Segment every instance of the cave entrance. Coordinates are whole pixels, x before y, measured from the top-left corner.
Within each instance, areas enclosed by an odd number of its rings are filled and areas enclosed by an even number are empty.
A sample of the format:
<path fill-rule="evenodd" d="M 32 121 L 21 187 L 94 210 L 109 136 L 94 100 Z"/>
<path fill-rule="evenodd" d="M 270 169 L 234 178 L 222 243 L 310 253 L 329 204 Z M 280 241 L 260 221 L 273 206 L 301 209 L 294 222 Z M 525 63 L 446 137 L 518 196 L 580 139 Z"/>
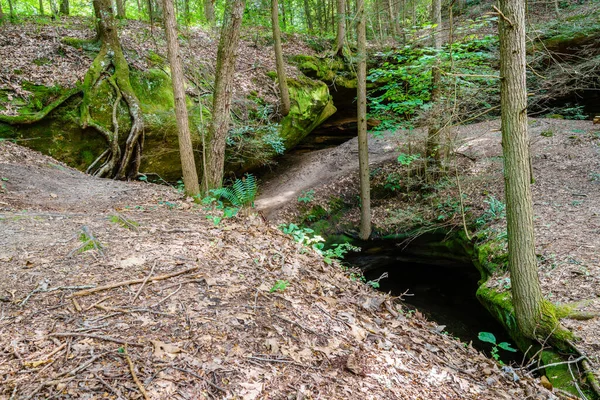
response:
<path fill-rule="evenodd" d="M 345 262 L 362 270 L 367 281 L 375 281 L 387 273 L 388 277 L 380 280 L 379 290 L 397 296 L 407 293 L 404 297 L 404 305 L 411 310 L 417 310 L 439 325 L 445 325 L 445 331 L 466 343 L 471 342 L 474 347 L 489 355 L 492 345 L 479 341 L 478 336 L 479 332 L 491 332 L 496 336 L 497 342 L 510 342 L 514 348 L 514 343 L 499 322 L 495 320 L 478 300 L 476 294 L 480 273 L 466 253 L 451 253 L 443 243 L 445 235 L 427 234 L 408 242 L 402 242 L 391 240 L 377 240 L 355 243 L 362 251 L 345 255 Z M 506 363 L 512 362 L 521 363 L 523 356 L 520 352 L 514 353 L 500 350 L 500 359 Z"/>

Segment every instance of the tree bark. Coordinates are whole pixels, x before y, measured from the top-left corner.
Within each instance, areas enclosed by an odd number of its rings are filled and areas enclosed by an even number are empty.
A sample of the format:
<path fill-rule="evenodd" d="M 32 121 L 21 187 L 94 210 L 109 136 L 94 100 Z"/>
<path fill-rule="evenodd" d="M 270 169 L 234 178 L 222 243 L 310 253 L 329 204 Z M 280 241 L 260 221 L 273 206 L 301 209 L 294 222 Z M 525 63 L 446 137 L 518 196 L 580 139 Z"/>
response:
<path fill-rule="evenodd" d="M 215 23 L 215 0 L 204 0 L 203 7 L 204 5 L 204 15 L 206 20 L 209 25 L 213 26 Z"/>
<path fill-rule="evenodd" d="M 11 21 L 14 19 L 14 14 L 13 1 L 15 0 L 8 0 L 9 8 L 9 14 Z"/>
<path fill-rule="evenodd" d="M 100 50 L 86 74 L 83 85 L 83 97 L 81 105 L 80 120 L 82 128 L 93 127 L 107 140 L 109 148 L 88 167 L 88 172 L 101 177 L 110 177 L 120 179 L 137 177 L 141 160 L 144 124 L 140 103 L 130 83 L 128 64 L 124 56 L 118 36 L 111 0 L 94 0 L 93 4 L 96 17 L 98 21 L 97 28 L 98 38 L 101 42 Z M 116 99 L 113 104 L 112 131 L 94 120 L 90 113 L 90 106 L 92 102 L 92 90 L 102 79 L 106 79 L 114 91 Z M 120 145 L 120 136 L 117 113 L 122 98 L 128 109 L 131 120 L 131 127 L 124 145 Z"/>
<path fill-rule="evenodd" d="M 502 13 L 499 19 L 500 49 L 501 101 L 502 139 L 504 162 L 505 189 L 507 212 L 508 260 L 511 279 L 512 297 L 518 327 L 523 334 L 532 339 L 541 338 L 553 332 L 558 323 L 551 307 L 543 298 L 538 275 L 535 251 L 532 198 L 530 185 L 529 152 L 527 124 L 526 57 L 525 34 L 525 10 L 522 0 L 500 0 L 500 9 Z"/>
<path fill-rule="evenodd" d="M 210 190 L 222 187 L 226 140 L 230 119 L 231 87 L 234 76 L 238 45 L 245 4 L 245 0 L 228 0 L 218 49 L 215 86 L 213 98 L 213 106 L 212 119 L 209 128 L 206 142 L 207 146 L 205 174 L 206 188 Z"/>
<path fill-rule="evenodd" d="M 274 44 L 274 48 L 276 59 L 276 65 L 279 89 L 281 100 L 281 113 L 284 117 L 288 115 L 291 107 L 284 62 L 282 50 L 281 38 L 281 34 L 279 26 L 278 4 L 278 0 L 271 0 L 271 9 L 272 25 Z"/>
<path fill-rule="evenodd" d="M 0 1 L 0 22 L 4 19 L 4 15 L 1 3 Z"/>
<path fill-rule="evenodd" d="M 366 240 L 370 237 L 371 231 L 370 188 L 370 178 L 368 156 L 368 151 L 366 93 L 366 38 L 365 7 L 364 0 L 357 0 L 357 40 L 358 44 L 357 86 L 357 109 L 358 131 L 359 163 L 360 187 L 361 211 L 360 231 L 359 235 L 362 240 Z"/>
<path fill-rule="evenodd" d="M 190 133 L 185 91 L 184 86 L 184 77 L 182 63 L 180 57 L 176 20 L 174 12 L 172 0 L 163 0 L 163 7 L 165 31 L 167 42 L 168 54 L 171 71 L 171 75 L 175 104 L 175 108 L 178 130 L 178 137 L 183 176 L 185 191 L 188 196 L 197 196 L 200 192 L 198 178 L 194 157 L 193 148 Z"/>
<path fill-rule="evenodd" d="M 124 0 L 116 0 L 117 16 L 117 18 L 124 19 L 126 18 L 126 14 L 124 4 Z M 69 0 L 64 0 L 67 1 Z"/>
<path fill-rule="evenodd" d="M 313 32 L 313 23 L 311 15 L 310 8 L 308 0 L 304 0 L 304 10 L 305 14 L 306 22 L 309 32 Z"/>
<path fill-rule="evenodd" d="M 45 14 L 44 6 L 43 4 L 43 0 L 39 0 L 39 5 L 38 9 L 39 7 L 39 12 L 41 16 L 44 16 Z"/>
<path fill-rule="evenodd" d="M 337 25 L 336 46 L 334 50 L 336 55 L 341 56 L 343 55 L 343 48 L 345 43 L 346 27 L 346 19 L 345 8 L 346 10 L 345 0 L 337 0 Z"/>
<path fill-rule="evenodd" d="M 427 160 L 429 167 L 428 169 L 434 177 L 440 164 L 440 139 L 441 115 L 434 115 L 429 124 L 427 141 L 426 146 L 426 154 Z M 433 0 L 432 5 L 432 23 L 436 26 L 432 31 L 432 45 L 438 53 L 442 47 L 442 31 L 441 8 L 441 0 Z M 435 105 L 440 102 L 441 94 L 441 75 L 439 65 L 439 56 L 432 68 L 432 83 L 431 102 Z"/>
<path fill-rule="evenodd" d="M 63 15 L 69 15 L 70 13 L 70 11 L 69 0 L 61 0 L 60 3 L 60 14 Z M 42 2 L 42 0 L 40 0 L 40 5 Z"/>

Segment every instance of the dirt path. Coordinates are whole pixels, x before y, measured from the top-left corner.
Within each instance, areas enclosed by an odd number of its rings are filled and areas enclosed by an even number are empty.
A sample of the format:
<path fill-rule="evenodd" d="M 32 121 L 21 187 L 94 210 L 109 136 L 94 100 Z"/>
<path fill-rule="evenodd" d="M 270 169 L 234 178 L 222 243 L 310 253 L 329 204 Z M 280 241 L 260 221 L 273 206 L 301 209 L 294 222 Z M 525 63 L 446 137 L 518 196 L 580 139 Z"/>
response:
<path fill-rule="evenodd" d="M 286 156 L 273 172 L 267 175 L 260 186 L 260 195 L 256 202 L 256 207 L 264 212 L 269 219 L 273 218 L 290 203 L 294 203 L 302 192 L 311 189 L 333 182 L 338 178 L 358 173 L 358 142 L 356 137 L 339 146 L 312 152 L 292 154 Z M 397 156 L 398 138 L 391 134 L 382 134 L 384 135 L 369 138 L 369 164 L 376 164 L 386 161 L 393 161 Z"/>

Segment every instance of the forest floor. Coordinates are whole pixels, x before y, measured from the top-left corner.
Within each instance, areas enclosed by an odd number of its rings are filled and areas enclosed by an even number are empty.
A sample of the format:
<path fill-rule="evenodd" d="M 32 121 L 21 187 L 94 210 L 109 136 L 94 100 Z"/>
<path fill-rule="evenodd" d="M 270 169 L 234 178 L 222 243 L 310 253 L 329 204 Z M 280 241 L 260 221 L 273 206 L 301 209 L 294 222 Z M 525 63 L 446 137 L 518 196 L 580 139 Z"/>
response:
<path fill-rule="evenodd" d="M 175 189 L 141 182 L 120 182 L 95 178 L 70 168 L 49 157 L 5 141 L 0 141 L 0 271 L 0 399 L 82 398 L 142 398 L 142 390 L 149 399 L 254 398 L 391 399 L 554 399 L 534 378 L 502 368 L 468 345 L 437 331 L 435 324 L 411 313 L 405 313 L 400 302 L 348 277 L 350 273 L 337 264 L 327 265 L 317 253 L 298 244 L 254 213 L 225 220 L 215 227 L 204 209 L 182 197 Z"/>
<path fill-rule="evenodd" d="M 600 127 L 589 121 L 575 121 L 531 118 L 529 127 L 533 172 L 536 183 L 532 186 L 535 218 L 536 251 L 539 261 L 539 273 L 544 294 L 552 302 L 563 304 L 577 303 L 581 311 L 600 314 Z M 306 208 L 296 199 L 309 189 L 315 190 L 313 204 L 320 204 L 325 208 L 332 197 L 356 199 L 358 191 L 358 147 L 356 137 L 338 147 L 286 158 L 283 166 L 265 179 L 256 205 L 273 222 L 288 222 L 296 219 Z M 455 142 L 465 207 L 473 218 L 481 216 L 489 207 L 490 196 L 500 199 L 504 199 L 500 121 L 489 121 L 455 128 L 448 134 Z M 440 220 L 442 210 L 427 201 L 423 201 L 401 189 L 401 193 L 374 200 L 372 204 L 374 231 L 383 233 L 404 232 L 415 228 L 414 216 L 418 215 L 423 220 Z M 411 131 L 410 139 L 403 133 L 370 137 L 369 150 L 371 170 L 393 171 L 399 153 L 407 151 L 407 142 L 412 140 L 413 152 L 415 143 L 424 142 L 423 130 Z M 563 324 L 581 339 L 577 344 L 592 360 L 596 369 L 596 374 L 600 376 L 600 317 L 585 321 L 564 319 Z M 449 185 L 440 189 L 437 198 L 459 198 L 453 176 Z M 453 217 L 443 221 L 448 228 L 461 229 L 460 208 L 455 208 Z M 358 226 L 359 211 L 357 207 L 344 214 L 345 224 Z M 490 231 L 505 231 L 505 219 L 501 218 L 491 224 Z M 400 184 L 406 186 L 410 179 L 404 170 Z M 508 276 L 497 276 L 491 282 L 501 282 Z"/>

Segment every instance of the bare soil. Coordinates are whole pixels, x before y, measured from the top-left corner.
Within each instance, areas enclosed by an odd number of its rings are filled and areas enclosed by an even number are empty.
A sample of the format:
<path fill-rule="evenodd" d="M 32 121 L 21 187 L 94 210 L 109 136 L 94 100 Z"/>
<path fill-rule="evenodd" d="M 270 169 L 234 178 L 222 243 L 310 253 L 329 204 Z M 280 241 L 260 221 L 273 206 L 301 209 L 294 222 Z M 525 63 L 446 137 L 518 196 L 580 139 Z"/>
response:
<path fill-rule="evenodd" d="M 349 278 L 349 273 L 336 264 L 327 266 L 319 255 L 295 242 L 255 214 L 226 220 L 217 226 L 206 218 L 207 212 L 170 188 L 137 182 L 119 182 L 92 178 L 15 144 L 0 141 L 0 176 L 2 184 L 0 222 L 0 363 L 0 399 L 87 398 L 143 398 L 142 389 L 150 399 L 256 398 L 391 399 L 546 399 L 555 398 L 531 377 L 522 376 L 514 382 L 511 369 L 507 372 L 469 346 L 437 332 L 435 324 L 426 321 L 419 315 L 404 314 L 401 303 Z M 273 291 L 276 281 L 287 281 L 286 289 Z M 91 244 L 84 232 L 97 240 Z"/>

